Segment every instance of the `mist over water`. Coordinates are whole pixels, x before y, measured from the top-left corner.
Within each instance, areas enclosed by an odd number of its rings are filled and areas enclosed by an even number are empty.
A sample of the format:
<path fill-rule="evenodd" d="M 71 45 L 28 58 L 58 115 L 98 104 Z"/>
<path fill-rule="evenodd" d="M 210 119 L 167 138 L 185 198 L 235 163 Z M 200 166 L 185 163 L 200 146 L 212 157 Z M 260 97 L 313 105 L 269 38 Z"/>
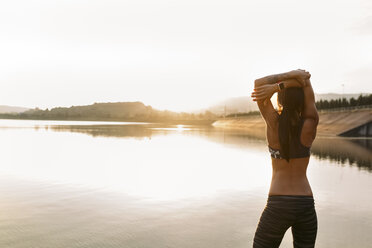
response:
<path fill-rule="evenodd" d="M 105 247 L 148 248 L 157 247 L 194 248 L 251 247 L 256 226 L 266 202 L 271 176 L 271 161 L 265 140 L 255 138 L 241 131 L 226 130 L 203 126 L 167 125 L 162 124 L 49 121 L 22 121 L 0 120 L 0 147 L 1 151 L 0 182 L 0 247 L 91 247 Z M 312 149 L 312 156 L 308 170 L 308 176 L 314 195 L 319 227 L 316 247 L 369 247 L 372 242 L 372 156 L 371 140 L 329 139 L 319 137 Z M 292 238 L 289 229 L 283 240 L 281 247 L 292 247 Z"/>

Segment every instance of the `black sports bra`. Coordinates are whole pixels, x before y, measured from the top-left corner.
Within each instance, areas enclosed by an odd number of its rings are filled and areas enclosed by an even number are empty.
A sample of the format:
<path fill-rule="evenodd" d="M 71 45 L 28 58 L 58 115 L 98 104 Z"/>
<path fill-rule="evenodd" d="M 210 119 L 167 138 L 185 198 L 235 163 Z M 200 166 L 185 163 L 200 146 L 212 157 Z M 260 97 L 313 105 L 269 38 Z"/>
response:
<path fill-rule="evenodd" d="M 302 145 L 301 149 L 294 150 L 297 152 L 293 152 L 293 150 L 292 149 L 289 158 L 298 158 L 309 157 L 310 155 L 310 147 L 306 147 Z M 280 154 L 280 150 L 278 149 L 270 148 L 272 147 L 268 146 L 271 157 L 279 159 L 284 159 Z"/>
<path fill-rule="evenodd" d="M 289 152 L 290 150 L 289 158 L 298 158 L 309 157 L 310 155 L 310 147 L 303 146 L 300 140 L 300 135 L 298 138 L 294 139 L 293 138 L 290 142 Z M 275 149 L 268 146 L 271 157 L 279 159 L 284 159 L 281 155 L 279 149 Z M 301 134 L 303 122 L 302 123 L 300 130 L 300 134 Z"/>

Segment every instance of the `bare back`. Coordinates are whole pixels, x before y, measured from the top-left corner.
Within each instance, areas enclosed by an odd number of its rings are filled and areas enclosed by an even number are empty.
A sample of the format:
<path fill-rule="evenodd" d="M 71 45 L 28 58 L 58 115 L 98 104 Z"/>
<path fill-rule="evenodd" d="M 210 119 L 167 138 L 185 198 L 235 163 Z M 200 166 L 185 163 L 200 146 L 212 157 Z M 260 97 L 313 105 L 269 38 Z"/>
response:
<path fill-rule="evenodd" d="M 289 163 L 284 159 L 280 159 L 272 158 L 272 179 L 270 188 L 269 195 L 312 195 L 312 191 L 306 175 L 307 168 L 309 161 L 309 156 L 304 158 L 294 158 L 289 160 Z M 278 119 L 274 123 L 270 123 L 270 125 L 267 125 L 267 137 L 268 145 L 273 148 L 279 150 L 280 148 L 278 130 Z M 313 140 L 311 136 L 314 131 L 313 125 L 306 120 L 305 119 L 301 133 L 300 140 L 303 145 L 309 147 L 311 146 Z"/>
<path fill-rule="evenodd" d="M 312 195 L 312 191 L 306 175 L 307 167 L 308 166 L 310 157 L 303 157 L 301 158 L 291 158 L 288 163 L 285 159 L 272 158 L 272 178 L 269 195 L 305 195 L 310 196 Z M 318 123 L 318 114 L 315 105 L 314 93 L 309 80 L 308 80 L 308 86 L 303 88 L 305 97 L 304 102 L 304 109 L 302 115 L 304 121 L 300 136 L 300 141 L 303 146 L 307 147 L 311 147 L 316 135 L 316 130 Z M 269 100 L 265 102 L 264 101 L 258 102 L 259 109 L 266 123 L 267 131 L 267 141 L 269 146 L 280 151 L 279 134 L 279 115 Z"/>

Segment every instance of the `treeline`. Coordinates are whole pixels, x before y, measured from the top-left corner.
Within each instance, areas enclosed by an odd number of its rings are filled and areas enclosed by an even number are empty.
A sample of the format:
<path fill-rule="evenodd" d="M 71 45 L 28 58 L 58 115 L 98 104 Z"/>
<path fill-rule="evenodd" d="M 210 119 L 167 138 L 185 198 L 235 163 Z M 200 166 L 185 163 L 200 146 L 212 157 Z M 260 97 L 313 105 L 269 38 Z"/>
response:
<path fill-rule="evenodd" d="M 37 108 L 17 114 L 1 114 L 0 117 L 4 118 L 23 119 L 55 120 L 80 120 L 103 121 L 127 121 L 150 122 L 163 122 L 186 121 L 201 121 L 205 120 L 209 121 L 218 118 L 214 114 L 209 111 L 205 111 L 204 113 L 196 114 L 183 112 L 179 113 L 166 110 L 162 111 L 154 109 L 150 106 L 146 106 L 141 102 L 119 102 L 115 103 L 95 103 L 91 105 L 81 106 L 74 106 L 67 108 L 63 107 L 59 107 L 51 109 L 42 110 Z"/>
<path fill-rule="evenodd" d="M 372 94 L 368 94 L 370 95 L 359 95 L 358 99 L 352 98 L 349 99 L 349 100 L 345 98 L 333 99 L 329 101 L 327 100 L 321 100 L 316 102 L 316 106 L 318 110 L 327 109 L 341 108 L 356 107 L 361 106 L 372 105 Z"/>
<path fill-rule="evenodd" d="M 251 111 L 249 112 L 245 112 L 233 113 L 225 116 L 228 117 L 240 117 L 251 116 L 260 115 L 260 112 L 258 111 Z"/>
<path fill-rule="evenodd" d="M 369 95 L 359 95 L 358 99 L 353 97 L 349 99 L 343 98 L 328 100 L 324 100 L 316 101 L 316 106 L 318 110 L 331 109 L 342 108 L 346 108 L 364 106 L 372 106 L 372 94 L 367 94 Z M 225 116 L 230 118 L 235 117 L 245 117 L 257 115 L 261 115 L 259 111 L 249 111 L 251 112 L 246 112 L 232 113 Z M 220 116 L 220 118 L 222 117 L 224 116 Z"/>

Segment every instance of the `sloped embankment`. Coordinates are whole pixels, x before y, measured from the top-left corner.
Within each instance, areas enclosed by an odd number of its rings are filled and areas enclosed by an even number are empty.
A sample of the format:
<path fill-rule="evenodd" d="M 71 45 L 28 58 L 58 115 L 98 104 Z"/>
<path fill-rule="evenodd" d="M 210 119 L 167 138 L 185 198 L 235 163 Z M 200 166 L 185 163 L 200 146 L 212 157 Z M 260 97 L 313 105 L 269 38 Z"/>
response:
<path fill-rule="evenodd" d="M 318 136 L 336 136 L 339 134 L 364 124 L 368 122 L 372 121 L 372 109 L 362 109 L 360 110 L 338 111 L 333 111 L 323 112 L 319 113 L 319 119 L 320 117 L 317 133 Z M 243 129 L 253 136 L 260 137 L 265 137 L 265 124 L 261 116 L 257 115 L 258 116 L 254 116 L 231 118 L 220 119 L 211 124 L 215 127 L 221 128 L 238 129 Z"/>

